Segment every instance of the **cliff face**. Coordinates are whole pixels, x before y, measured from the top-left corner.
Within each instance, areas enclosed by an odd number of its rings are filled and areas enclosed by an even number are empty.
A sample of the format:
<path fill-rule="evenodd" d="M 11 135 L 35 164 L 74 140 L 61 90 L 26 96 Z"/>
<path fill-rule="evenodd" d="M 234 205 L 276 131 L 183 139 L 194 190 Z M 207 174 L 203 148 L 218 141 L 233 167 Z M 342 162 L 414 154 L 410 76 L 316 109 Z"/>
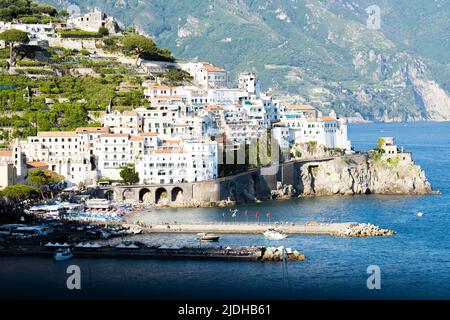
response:
<path fill-rule="evenodd" d="M 299 193 L 306 196 L 319 195 L 329 195 L 340 194 L 344 195 L 367 194 L 371 193 L 378 194 L 428 194 L 432 192 L 431 186 L 427 179 L 423 170 L 410 159 L 409 154 L 399 155 L 394 161 L 388 161 L 385 159 L 375 159 L 368 155 L 359 155 L 346 158 L 338 158 L 328 161 L 317 163 L 312 162 L 302 166 L 300 174 L 302 187 L 299 189 Z"/>

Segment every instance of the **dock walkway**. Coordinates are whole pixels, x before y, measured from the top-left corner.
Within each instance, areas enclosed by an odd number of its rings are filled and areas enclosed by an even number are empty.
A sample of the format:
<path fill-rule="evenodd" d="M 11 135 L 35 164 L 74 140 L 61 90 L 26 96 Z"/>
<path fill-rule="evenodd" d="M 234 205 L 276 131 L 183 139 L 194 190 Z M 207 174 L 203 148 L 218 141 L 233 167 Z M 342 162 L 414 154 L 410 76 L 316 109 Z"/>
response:
<path fill-rule="evenodd" d="M 207 233 L 230 234 L 259 234 L 264 233 L 267 229 L 278 227 L 283 233 L 290 234 L 332 235 L 335 235 L 340 233 L 352 226 L 358 224 L 354 222 L 347 222 L 343 223 L 338 223 L 310 225 L 287 225 L 265 224 L 219 224 L 211 225 L 193 224 L 189 225 L 185 224 L 162 224 L 143 227 L 143 231 L 146 233 Z"/>

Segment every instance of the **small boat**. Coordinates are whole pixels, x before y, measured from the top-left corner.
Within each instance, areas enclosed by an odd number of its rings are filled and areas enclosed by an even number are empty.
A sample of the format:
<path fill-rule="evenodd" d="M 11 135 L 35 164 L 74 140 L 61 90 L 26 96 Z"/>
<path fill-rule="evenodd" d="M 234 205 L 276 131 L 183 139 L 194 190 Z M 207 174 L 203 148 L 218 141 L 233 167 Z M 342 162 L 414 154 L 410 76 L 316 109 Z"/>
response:
<path fill-rule="evenodd" d="M 214 242 L 220 241 L 219 240 L 220 238 L 221 237 L 213 234 L 198 234 L 198 235 L 197 239 L 201 241 Z"/>
<path fill-rule="evenodd" d="M 278 230 L 274 229 L 270 229 L 266 231 L 265 230 L 264 235 L 265 237 L 270 240 L 281 240 L 286 238 L 287 236 L 287 235 L 282 233 Z"/>
<path fill-rule="evenodd" d="M 418 211 L 416 215 L 419 217 L 421 217 L 425 214 L 421 211 L 419 211 L 419 213 Z"/>
<path fill-rule="evenodd" d="M 115 246 L 115 248 L 124 249 L 137 249 L 141 248 L 134 242 L 130 241 L 123 241 L 123 242 Z"/>
<path fill-rule="evenodd" d="M 55 261 L 63 261 L 71 259 L 73 256 L 73 254 L 69 248 L 65 249 L 59 249 L 55 251 L 54 258 Z"/>

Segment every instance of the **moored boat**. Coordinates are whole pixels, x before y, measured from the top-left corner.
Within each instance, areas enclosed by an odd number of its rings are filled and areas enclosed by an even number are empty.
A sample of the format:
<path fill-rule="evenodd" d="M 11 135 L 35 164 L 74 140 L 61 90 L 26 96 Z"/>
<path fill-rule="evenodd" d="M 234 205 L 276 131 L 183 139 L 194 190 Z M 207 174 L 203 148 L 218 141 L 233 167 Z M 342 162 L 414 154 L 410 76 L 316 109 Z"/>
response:
<path fill-rule="evenodd" d="M 263 233 L 266 238 L 270 240 L 281 240 L 286 238 L 288 236 L 279 231 L 281 230 L 273 229 L 269 229 Z"/>
<path fill-rule="evenodd" d="M 71 259 L 73 256 L 73 254 L 69 248 L 65 249 L 59 249 L 55 251 L 54 260 L 57 261 L 63 261 Z"/>
<path fill-rule="evenodd" d="M 220 238 L 221 237 L 213 234 L 200 233 L 197 238 L 198 240 L 203 241 L 211 242 L 215 242 L 219 241 Z"/>

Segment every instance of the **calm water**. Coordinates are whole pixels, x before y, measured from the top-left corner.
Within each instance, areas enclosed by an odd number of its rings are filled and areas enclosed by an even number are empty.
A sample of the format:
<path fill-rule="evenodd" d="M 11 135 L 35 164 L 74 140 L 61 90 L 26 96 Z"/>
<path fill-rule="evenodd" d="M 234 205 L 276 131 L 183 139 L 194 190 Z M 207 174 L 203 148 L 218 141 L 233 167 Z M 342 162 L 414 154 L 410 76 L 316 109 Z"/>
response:
<path fill-rule="evenodd" d="M 406 197 L 392 196 L 327 197 L 312 199 L 296 199 L 241 206 L 239 215 L 234 221 L 227 213 L 223 219 L 224 209 L 191 209 L 163 210 L 149 213 L 140 219 L 150 222 L 227 223 L 255 223 L 255 211 L 259 212 L 262 222 L 266 221 L 265 212 L 271 212 L 271 221 L 352 221 L 369 222 L 398 231 L 396 236 L 383 238 L 352 239 L 323 236 L 290 236 L 281 244 L 300 249 L 305 253 L 307 261 L 289 264 L 285 274 L 280 263 L 208 262 L 184 261 L 86 260 L 74 259 L 68 262 L 55 263 L 49 259 L 0 257 L 0 298 L 154 298 L 158 299 L 177 298 L 281 298 L 302 299 L 323 298 L 344 299 L 372 299 L 376 298 L 397 299 L 450 299 L 450 236 L 448 230 L 450 223 L 450 123 L 419 123 L 414 124 L 384 124 L 354 125 L 349 128 L 350 137 L 356 149 L 361 150 L 374 146 L 378 136 L 395 136 L 399 145 L 413 152 L 416 162 L 422 166 L 434 188 L 441 191 L 442 195 Z M 192 235 L 147 235 L 138 236 L 140 240 L 151 244 L 171 243 L 197 245 Z M 261 235 L 223 235 L 220 245 L 270 245 Z M 71 264 L 80 265 L 82 272 L 82 290 L 74 292 L 66 289 L 66 267 Z M 381 266 L 381 290 L 370 290 L 366 289 L 367 267 L 373 264 Z M 414 214 L 421 210 L 426 214 L 420 218 Z"/>

